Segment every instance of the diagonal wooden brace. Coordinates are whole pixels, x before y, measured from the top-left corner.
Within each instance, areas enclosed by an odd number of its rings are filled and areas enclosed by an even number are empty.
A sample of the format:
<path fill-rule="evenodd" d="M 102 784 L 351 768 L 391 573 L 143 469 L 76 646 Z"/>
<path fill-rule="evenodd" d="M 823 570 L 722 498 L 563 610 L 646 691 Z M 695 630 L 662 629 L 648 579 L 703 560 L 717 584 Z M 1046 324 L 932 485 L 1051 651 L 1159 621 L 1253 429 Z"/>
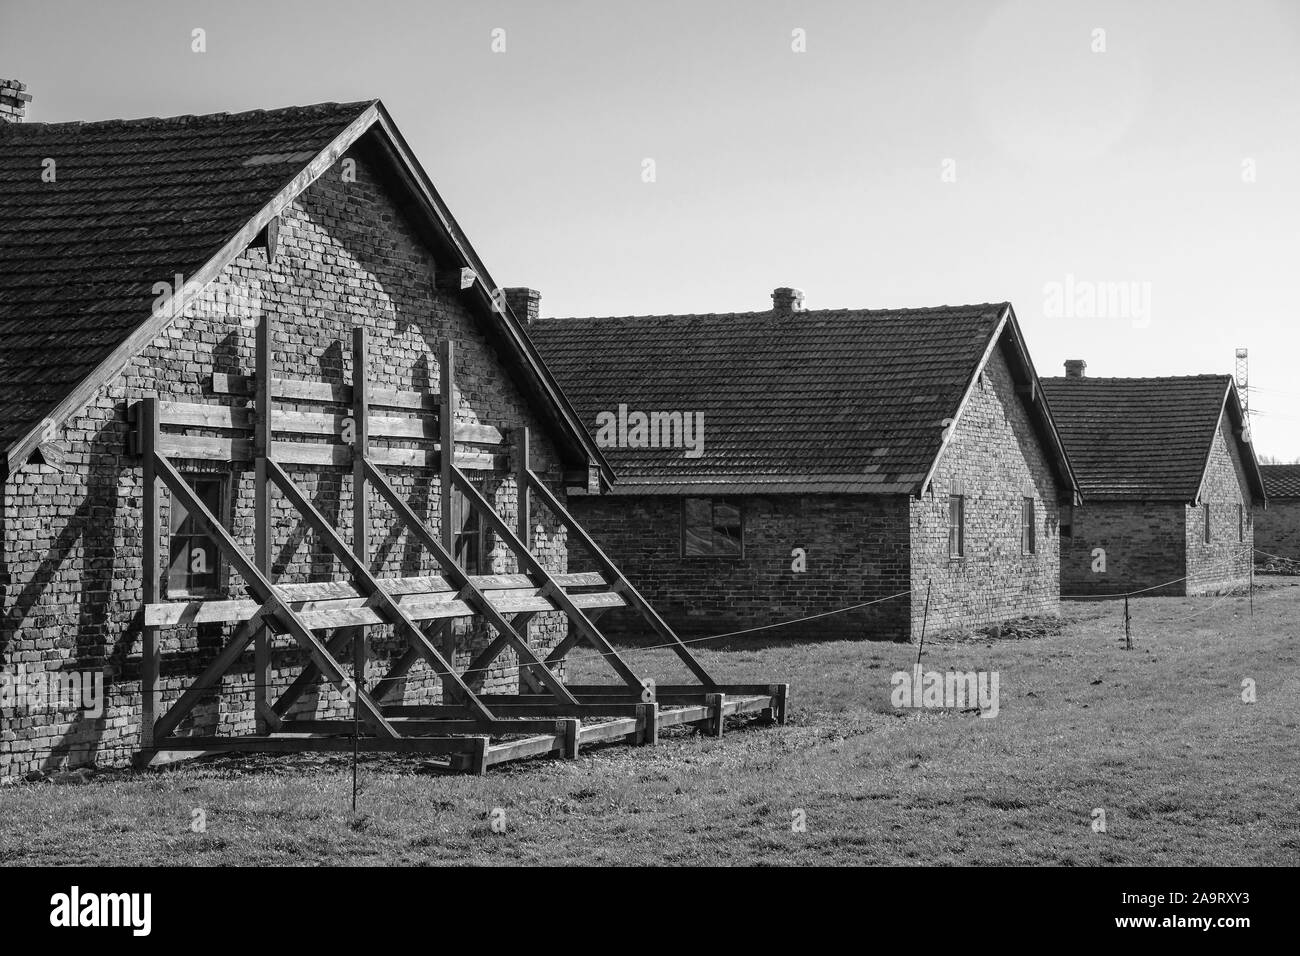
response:
<path fill-rule="evenodd" d="M 521 661 L 537 666 L 540 672 L 538 676 L 548 691 L 559 700 L 567 704 L 577 704 L 577 700 L 549 670 L 543 666 L 527 643 L 504 616 L 472 581 L 467 573 L 458 566 L 454 558 L 391 486 L 383 474 L 367 461 L 367 473 L 380 493 L 389 503 L 396 515 L 438 560 L 444 575 L 453 586 L 463 592 L 469 604 L 477 609 L 510 645 L 514 647 Z M 457 689 L 469 690 L 461 683 Z M 453 467 L 453 476 L 459 472 Z"/>
<path fill-rule="evenodd" d="M 534 471 L 529 470 L 525 472 L 530 488 L 541 496 L 545 505 L 578 541 L 584 546 L 603 572 L 615 580 L 615 589 L 650 625 L 657 635 L 669 641 L 668 645 L 706 688 L 717 688 L 716 683 L 674 631 L 642 596 L 620 570 L 573 517 Z"/>
<path fill-rule="evenodd" d="M 544 596 L 556 604 L 594 647 L 609 660 L 610 664 L 629 687 L 639 690 L 643 685 L 642 680 L 623 659 L 589 618 L 574 603 L 570 597 L 507 523 L 502 519 L 460 470 L 452 466 L 452 475 L 454 483 L 470 500 L 479 513 L 489 521 L 515 554 L 523 570 L 531 575 L 544 590 Z"/>
<path fill-rule="evenodd" d="M 268 474 L 290 502 L 317 532 L 360 587 L 364 589 L 374 608 L 382 614 L 412 646 L 418 650 L 438 675 L 465 694 L 464 703 L 471 715 L 480 720 L 495 720 L 494 716 L 468 688 L 426 636 L 391 595 L 387 593 L 366 566 L 356 557 L 329 522 L 324 518 L 277 463 L 267 461 Z"/>
<path fill-rule="evenodd" d="M 318 668 L 346 693 L 351 689 L 357 694 L 358 708 L 362 717 L 380 736 L 394 738 L 399 736 L 391 724 L 384 718 L 375 702 L 356 686 L 335 658 L 292 609 L 280 601 L 271 582 L 242 551 L 231 535 L 190 488 L 183 478 L 163 455 L 155 453 L 154 458 L 156 473 L 191 515 L 196 515 L 202 520 L 217 546 L 244 580 L 255 600 L 264 605 L 274 602 L 268 611 L 311 657 Z M 268 469 L 278 469 L 274 463 L 267 461 Z"/>

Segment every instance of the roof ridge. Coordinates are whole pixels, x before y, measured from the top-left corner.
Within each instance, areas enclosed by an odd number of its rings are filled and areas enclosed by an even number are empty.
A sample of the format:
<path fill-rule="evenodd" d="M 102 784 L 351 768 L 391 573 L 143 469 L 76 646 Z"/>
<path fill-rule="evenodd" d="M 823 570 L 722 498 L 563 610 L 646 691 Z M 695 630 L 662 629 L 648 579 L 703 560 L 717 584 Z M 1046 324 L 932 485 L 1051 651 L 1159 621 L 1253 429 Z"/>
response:
<path fill-rule="evenodd" d="M 307 115 L 315 112 L 324 113 L 345 109 L 361 111 L 380 101 L 374 99 L 343 102 L 331 101 L 302 105 L 255 109 L 234 112 L 226 111 L 198 114 L 181 114 L 163 117 L 157 116 L 129 118 L 113 118 L 98 120 L 73 120 L 57 122 L 26 121 L 22 123 L 4 124 L 2 128 L 12 131 L 33 130 L 53 130 L 121 127 L 126 128 L 157 125 L 174 125 L 179 126 L 200 122 L 218 122 L 237 121 L 273 115 L 281 115 L 295 112 Z"/>
<path fill-rule="evenodd" d="M 792 318 L 796 317 L 841 315 L 846 316 L 879 315 L 905 315 L 927 313 L 977 312 L 1004 309 L 1010 306 L 1009 301 L 997 302 L 880 309 L 846 307 L 819 309 L 807 309 L 796 312 L 778 312 L 772 309 L 741 312 L 680 313 L 663 313 L 632 315 L 579 316 L 552 316 L 537 318 L 534 322 L 656 320 L 665 319 L 771 317 Z"/>

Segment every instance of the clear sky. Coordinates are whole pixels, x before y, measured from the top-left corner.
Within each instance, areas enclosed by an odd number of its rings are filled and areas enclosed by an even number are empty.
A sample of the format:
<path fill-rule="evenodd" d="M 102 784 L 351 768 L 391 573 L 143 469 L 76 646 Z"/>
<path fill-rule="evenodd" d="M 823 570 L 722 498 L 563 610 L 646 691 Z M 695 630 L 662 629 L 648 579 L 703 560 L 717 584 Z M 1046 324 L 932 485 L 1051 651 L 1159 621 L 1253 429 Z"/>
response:
<path fill-rule="evenodd" d="M 77 2 L 0 0 L 0 75 L 29 84 L 31 120 L 58 121 L 239 110 L 381 97 L 499 283 L 540 288 L 544 315 L 627 314 L 764 310 L 776 285 L 804 288 L 807 306 L 884 308 L 1011 300 L 1041 375 L 1059 375 L 1064 358 L 1085 358 L 1094 376 L 1232 372 L 1234 348 L 1249 347 L 1258 453 L 1300 461 L 1300 295 L 1300 3 L 1295 0 L 1057 0 L 781 1 L 777 0 L 430 2 L 239 2 Z M 206 31 L 206 53 L 191 51 L 195 28 Z"/>

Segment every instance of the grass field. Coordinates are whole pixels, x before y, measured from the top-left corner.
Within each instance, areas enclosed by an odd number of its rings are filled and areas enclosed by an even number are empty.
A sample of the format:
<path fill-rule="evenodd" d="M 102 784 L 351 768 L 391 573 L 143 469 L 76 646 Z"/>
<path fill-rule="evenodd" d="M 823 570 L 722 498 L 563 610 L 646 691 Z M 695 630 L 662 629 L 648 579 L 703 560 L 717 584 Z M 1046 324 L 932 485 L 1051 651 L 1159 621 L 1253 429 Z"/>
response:
<path fill-rule="evenodd" d="M 734 726 L 721 741 L 687 730 L 669 731 L 653 749 L 614 745 L 586 750 L 576 762 L 542 759 L 504 765 L 480 779 L 423 773 L 418 759 L 362 759 L 359 814 L 351 814 L 351 769 L 347 758 L 223 757 L 141 776 L 106 771 L 82 786 L 27 784 L 0 789 L 0 864 L 615 864 L 1165 864 L 1272 865 L 1300 863 L 1300 588 L 1286 580 L 1256 593 L 1253 619 L 1244 597 L 1134 600 L 1134 650 L 1123 648 L 1122 602 L 1066 603 L 1067 628 L 1056 636 L 1018 640 L 948 639 L 926 644 L 926 669 L 999 672 L 1000 712 L 992 719 L 946 711 L 896 711 L 890 704 L 890 676 L 915 660 L 916 646 L 785 638 L 701 651 L 702 660 L 722 680 L 790 681 L 793 707 L 786 727 Z M 601 660 L 575 657 L 570 679 L 605 678 Z M 505 833 L 494 833 L 490 824 L 494 809 L 504 811 Z M 1256 703 L 1242 702 L 1244 679 L 1255 681 Z M 206 815 L 206 833 L 190 831 L 196 809 Z M 1105 810 L 1106 832 L 1094 832 L 1094 810 Z M 635 652 L 632 663 L 646 663 L 654 653 Z M 792 825 L 799 810 L 806 825 L 800 833 Z"/>

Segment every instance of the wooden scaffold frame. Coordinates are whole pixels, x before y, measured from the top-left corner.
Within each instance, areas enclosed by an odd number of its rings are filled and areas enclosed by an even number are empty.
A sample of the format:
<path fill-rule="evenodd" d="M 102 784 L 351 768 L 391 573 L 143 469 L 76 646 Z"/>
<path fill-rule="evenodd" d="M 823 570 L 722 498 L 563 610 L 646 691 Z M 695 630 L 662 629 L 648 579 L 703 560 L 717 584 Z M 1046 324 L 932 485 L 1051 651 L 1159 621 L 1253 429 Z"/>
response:
<path fill-rule="evenodd" d="M 269 317 L 258 325 L 256 376 L 213 375 L 213 392 L 251 398 L 252 406 L 180 403 L 147 396 L 133 406 L 133 444 L 144 465 L 144 613 L 141 675 L 142 727 L 137 766 L 174 752 L 359 750 L 432 754 L 452 769 L 481 773 L 494 763 L 550 752 L 574 759 L 582 743 L 619 739 L 653 745 L 661 727 L 693 723 L 721 736 L 726 716 L 748 712 L 784 724 L 788 684 L 719 684 L 530 467 L 528 429 L 513 433 L 518 519 L 512 529 L 466 475 L 466 469 L 499 469 L 504 436 L 494 427 L 456 422 L 455 355 L 451 341 L 441 343 L 439 393 L 395 390 L 370 384 L 366 329 L 353 330 L 353 386 L 275 378 Z M 222 556 L 247 585 L 248 599 L 162 600 L 160 533 L 163 486 L 210 535 Z M 251 463 L 255 471 L 254 552 L 251 558 L 187 483 L 172 458 Z M 348 582 L 279 585 L 272 580 L 272 494 L 277 489 L 351 578 Z M 698 684 L 656 685 L 636 673 L 595 624 L 601 613 L 616 607 L 630 607 L 691 672 Z M 164 712 L 160 706 L 161 632 L 164 628 L 216 622 L 238 625 L 214 659 Z M 177 735 L 178 729 L 202 699 L 219 691 L 222 679 L 251 647 L 254 733 L 243 735 Z M 438 575 L 380 578 L 369 569 L 370 492 L 382 498 L 415 541 L 435 558 Z M 450 489 L 456 488 L 516 558 L 515 574 L 470 575 L 455 560 Z M 283 465 L 351 465 L 354 512 L 350 545 L 288 475 Z M 548 571 L 529 545 L 532 503 L 541 503 L 594 560 L 597 571 L 563 574 Z M 390 484 L 385 467 L 437 468 L 441 483 L 441 534 L 436 534 Z M 554 669 L 580 641 L 590 645 L 610 664 L 621 684 L 567 685 Z M 332 683 L 355 708 L 353 720 L 291 718 L 293 706 L 311 686 Z M 375 682 L 365 680 L 367 628 L 388 624 L 407 648 Z M 442 682 L 442 704 L 391 703 L 400 680 L 422 659 Z M 460 673 L 454 666 L 453 620 L 481 617 L 497 634 Z M 303 669 L 278 696 L 271 694 L 273 636 L 287 634 L 306 656 Z M 537 613 L 560 612 L 568 619 L 568 635 L 541 660 L 527 642 L 527 624 Z M 482 693 L 483 676 L 507 648 L 514 648 L 521 669 L 519 694 Z M 375 445 L 375 439 L 439 442 L 434 450 Z M 279 410 L 275 401 L 336 406 L 333 411 Z M 222 432 L 221 438 L 176 434 L 176 428 Z M 323 437 L 331 441 L 277 441 L 285 435 Z M 343 441 L 343 422 L 350 417 L 354 440 Z M 458 445 L 498 447 L 487 452 L 457 450 Z M 351 675 L 340 656 L 352 650 Z"/>

